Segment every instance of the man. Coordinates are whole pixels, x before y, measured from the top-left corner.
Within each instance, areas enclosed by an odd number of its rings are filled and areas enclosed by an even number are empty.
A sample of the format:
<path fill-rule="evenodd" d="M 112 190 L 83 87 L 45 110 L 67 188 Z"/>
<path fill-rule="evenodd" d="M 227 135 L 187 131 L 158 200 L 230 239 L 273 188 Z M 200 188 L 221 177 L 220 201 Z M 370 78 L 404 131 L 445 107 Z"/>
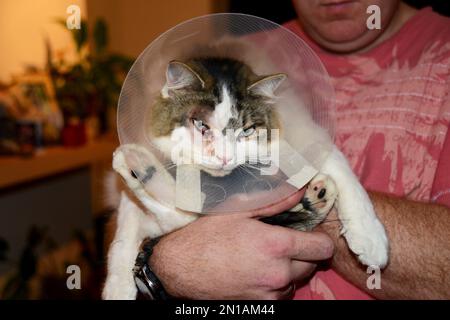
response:
<path fill-rule="evenodd" d="M 150 263 L 170 294 L 181 297 L 214 299 L 235 298 L 273 299 L 292 297 L 293 282 L 299 283 L 296 298 L 324 299 L 411 298 L 450 298 L 450 275 L 447 270 L 450 264 L 450 137 L 447 133 L 450 121 L 450 20 L 425 9 L 418 11 L 398 1 L 391 0 L 353 1 L 319 0 L 294 0 L 299 19 L 285 24 L 288 28 L 307 41 L 320 57 L 331 76 L 335 87 L 337 115 L 336 143 L 347 157 L 366 189 L 384 194 L 369 192 L 377 213 L 387 230 L 391 244 L 390 263 L 381 275 L 381 289 L 370 289 L 366 284 L 368 274 L 352 255 L 340 236 L 337 223 L 323 223 L 316 232 L 305 233 L 260 223 L 255 217 L 275 214 L 291 207 L 300 197 L 300 193 L 273 207 L 256 212 L 204 217 L 178 231 L 164 237 L 156 247 Z M 369 30 L 366 24 L 369 15 L 365 10 L 371 5 L 378 5 L 381 13 L 381 29 Z M 333 256 L 332 263 L 323 270 L 311 274 L 318 263 Z M 336 219 L 333 211 L 328 219 Z"/>

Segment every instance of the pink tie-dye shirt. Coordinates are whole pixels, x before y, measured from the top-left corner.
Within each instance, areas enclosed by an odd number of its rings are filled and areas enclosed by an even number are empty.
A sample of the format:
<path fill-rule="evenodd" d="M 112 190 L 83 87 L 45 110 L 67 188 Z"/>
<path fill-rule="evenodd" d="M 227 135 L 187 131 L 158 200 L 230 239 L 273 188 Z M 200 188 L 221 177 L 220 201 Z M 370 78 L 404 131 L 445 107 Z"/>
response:
<path fill-rule="evenodd" d="M 450 206 L 450 134 L 447 134 L 450 121 L 450 19 L 440 16 L 429 8 L 421 10 L 405 24 L 399 32 L 377 47 L 367 52 L 356 55 L 334 55 L 321 49 L 304 34 L 295 20 L 284 25 L 309 43 L 321 59 L 332 78 L 336 93 L 335 101 L 337 110 L 336 143 L 346 156 L 365 188 L 424 202 L 437 202 Z M 295 299 L 370 299 L 370 296 L 355 287 L 331 270 L 317 272 L 308 284 L 298 290 Z"/>

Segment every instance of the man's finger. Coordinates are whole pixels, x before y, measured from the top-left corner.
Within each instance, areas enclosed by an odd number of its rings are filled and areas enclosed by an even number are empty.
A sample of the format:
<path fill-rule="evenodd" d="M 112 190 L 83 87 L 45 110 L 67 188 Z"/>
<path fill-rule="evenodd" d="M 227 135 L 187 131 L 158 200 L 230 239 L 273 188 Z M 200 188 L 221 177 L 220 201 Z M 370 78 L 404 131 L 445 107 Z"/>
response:
<path fill-rule="evenodd" d="M 292 192 L 289 196 L 285 197 L 281 200 L 269 206 L 255 210 L 251 211 L 250 214 L 251 217 L 265 217 L 275 215 L 281 213 L 290 209 L 297 205 L 300 201 L 305 193 L 305 188 Z M 283 192 L 281 189 L 277 192 Z"/>
<path fill-rule="evenodd" d="M 289 255 L 293 260 L 306 261 L 317 261 L 324 260 L 328 259 L 332 257 L 334 253 L 334 244 L 332 240 L 329 236 L 324 233 L 318 232 L 305 232 L 289 229 L 293 241 L 292 242 L 293 244 Z"/>

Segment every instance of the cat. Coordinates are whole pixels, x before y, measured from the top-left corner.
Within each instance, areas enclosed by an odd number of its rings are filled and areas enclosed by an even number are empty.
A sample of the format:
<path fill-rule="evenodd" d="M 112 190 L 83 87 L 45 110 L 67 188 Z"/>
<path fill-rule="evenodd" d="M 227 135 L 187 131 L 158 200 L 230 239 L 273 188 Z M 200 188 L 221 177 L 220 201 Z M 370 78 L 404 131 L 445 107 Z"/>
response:
<path fill-rule="evenodd" d="M 156 101 L 149 110 L 148 118 L 152 125 L 147 126 L 153 142 L 164 156 L 175 162 L 182 160 L 172 153 L 175 142 L 174 136 L 181 137 L 183 145 L 195 153 L 201 153 L 201 162 L 195 164 L 200 170 L 210 176 L 219 178 L 231 175 L 236 168 L 243 165 L 248 158 L 233 159 L 233 155 L 223 153 L 223 145 L 227 143 L 223 129 L 231 129 L 235 134 L 235 145 L 244 142 L 251 147 L 257 147 L 256 131 L 260 129 L 280 129 L 281 124 L 277 110 L 277 90 L 287 76 L 281 73 L 264 76 L 256 75 L 248 65 L 238 60 L 219 57 L 202 57 L 183 61 L 171 61 L 166 67 L 166 81 Z M 173 196 L 174 184 L 172 175 L 153 153 L 141 146 L 129 144 L 120 146 L 113 155 L 113 167 L 122 177 L 127 187 L 122 193 L 118 210 L 116 234 L 108 252 L 108 272 L 102 295 L 103 299 L 135 299 L 137 291 L 134 282 L 132 270 L 142 239 L 157 237 L 182 227 L 198 218 L 197 214 L 179 210 L 174 206 L 164 205 L 155 199 Z M 317 175 L 309 182 L 304 196 L 300 203 L 289 211 L 261 220 L 267 223 L 281 225 L 304 231 L 311 230 L 324 219 L 335 203 L 342 227 L 341 231 L 349 247 L 363 264 L 385 267 L 388 261 L 389 244 L 384 228 L 377 218 L 368 195 L 352 171 L 344 155 L 334 146 Z M 303 130 L 307 135 L 297 138 L 306 140 L 309 134 L 323 134 L 318 127 L 306 124 Z M 193 141 L 194 133 L 201 135 L 207 143 L 200 148 Z M 146 186 L 147 181 L 159 187 L 149 190 Z M 129 161 L 130 153 L 138 161 Z"/>

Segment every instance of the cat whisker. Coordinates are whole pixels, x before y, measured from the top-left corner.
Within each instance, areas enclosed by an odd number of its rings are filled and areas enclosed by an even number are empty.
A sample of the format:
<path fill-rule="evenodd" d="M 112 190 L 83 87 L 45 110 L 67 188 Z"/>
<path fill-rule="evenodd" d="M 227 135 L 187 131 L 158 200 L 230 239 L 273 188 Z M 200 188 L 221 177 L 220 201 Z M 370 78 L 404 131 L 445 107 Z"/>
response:
<path fill-rule="evenodd" d="M 257 157 L 248 157 L 246 161 L 249 162 L 255 162 L 255 164 L 257 163 L 266 162 L 270 161 L 270 164 L 272 159 L 270 156 L 264 157 L 259 156 Z"/>
<path fill-rule="evenodd" d="M 256 175 L 255 174 L 251 172 L 252 171 L 248 169 L 244 166 L 240 167 L 246 172 L 248 173 L 253 177 L 257 179 Z"/>
<path fill-rule="evenodd" d="M 170 164 L 164 165 L 164 169 L 169 170 L 175 167 L 177 167 L 177 164 L 172 164 L 174 163 Z"/>
<path fill-rule="evenodd" d="M 262 169 L 260 167 L 247 164 L 246 165 L 242 165 L 242 167 L 247 168 L 249 168 L 258 170 Z"/>
<path fill-rule="evenodd" d="M 342 221 L 338 219 L 333 219 L 331 220 L 324 220 L 323 223 L 340 222 Z"/>

